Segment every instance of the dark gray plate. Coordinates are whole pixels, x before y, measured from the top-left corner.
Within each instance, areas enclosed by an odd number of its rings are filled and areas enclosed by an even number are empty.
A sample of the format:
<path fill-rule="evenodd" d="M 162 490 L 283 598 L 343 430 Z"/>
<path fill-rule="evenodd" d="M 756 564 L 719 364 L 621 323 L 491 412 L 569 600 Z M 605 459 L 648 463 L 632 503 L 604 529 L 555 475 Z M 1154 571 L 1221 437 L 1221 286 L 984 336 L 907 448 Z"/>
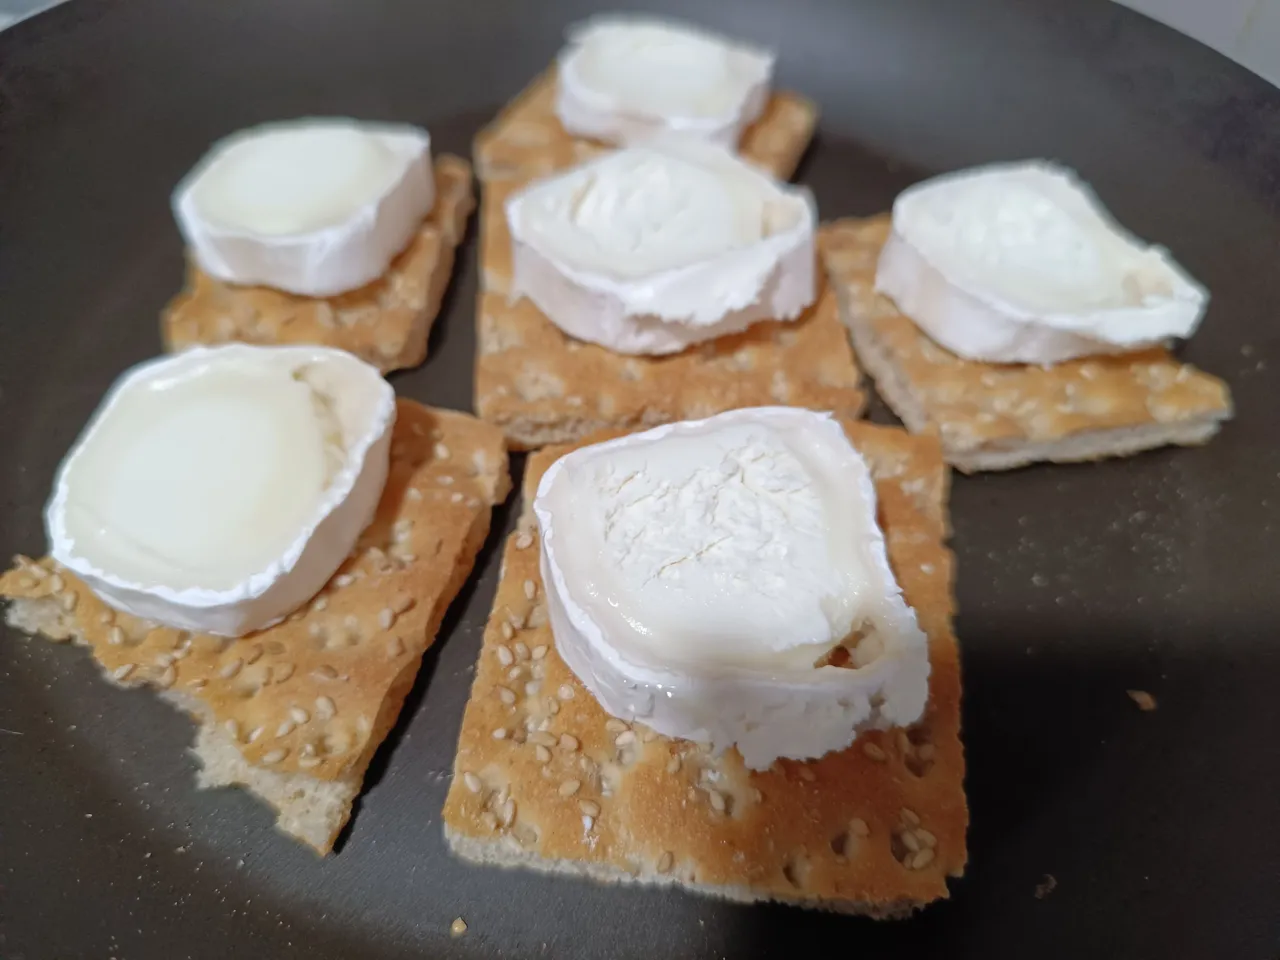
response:
<path fill-rule="evenodd" d="M 0 956 L 7 960 L 212 957 L 399 958 L 414 956 L 770 957 L 800 946 L 868 957 L 1269 958 L 1280 956 L 1279 564 L 1272 544 L 1280 517 L 1280 327 L 1280 93 L 1199 46 L 1103 0 L 674 3 L 663 6 L 779 48 L 782 82 L 813 95 L 824 109 L 820 139 L 804 171 L 826 216 L 875 213 L 920 174 L 996 159 L 1046 155 L 1076 166 L 1134 232 L 1163 241 L 1214 292 L 1213 306 L 1187 357 L 1231 381 L 1240 416 L 1206 449 L 1160 451 L 1125 461 L 957 479 L 953 497 L 972 820 L 970 875 L 953 886 L 954 898 L 907 922 L 883 925 L 773 907 L 746 908 L 653 889 L 616 889 L 461 865 L 446 855 L 439 819 L 464 700 L 497 569 L 492 548 L 457 604 L 375 769 L 340 854 L 322 862 L 272 830 L 268 812 L 239 791 L 195 792 L 188 722 L 149 696 L 107 688 L 84 652 L 6 635 L 0 641 Z M 552 57 L 564 24 L 588 11 L 587 2 L 460 0 L 77 0 L 0 35 L 0 553 L 42 551 L 40 509 L 57 462 L 114 376 L 158 349 L 157 312 L 181 282 L 182 252 L 167 206 L 170 189 L 213 139 L 250 123 L 304 114 L 342 114 L 428 124 L 439 148 L 466 152 L 474 129 Z M 475 257 L 468 246 L 425 368 L 394 378 L 403 394 L 448 407 L 469 408 Z M 1159 711 L 1139 713 L 1125 689 L 1151 690 Z M 471 930 L 452 941 L 447 928 L 461 914 Z M 1058 885 L 1044 900 L 1034 894 L 1048 874 Z"/>

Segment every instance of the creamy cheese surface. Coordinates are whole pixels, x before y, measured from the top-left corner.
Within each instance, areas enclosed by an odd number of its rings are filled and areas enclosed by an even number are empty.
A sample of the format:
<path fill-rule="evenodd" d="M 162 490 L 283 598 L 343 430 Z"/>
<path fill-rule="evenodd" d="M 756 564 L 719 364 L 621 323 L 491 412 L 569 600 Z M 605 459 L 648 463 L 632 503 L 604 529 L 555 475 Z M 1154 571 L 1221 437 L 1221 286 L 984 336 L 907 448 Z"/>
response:
<path fill-rule="evenodd" d="M 760 115 L 768 96 L 774 64 L 773 53 L 684 24 L 658 19 L 611 15 L 593 18 L 569 30 L 569 43 L 560 55 L 556 112 L 568 132 L 624 145 L 636 143 L 663 131 L 675 131 L 710 140 L 730 149 L 735 147 L 743 129 Z"/>
<path fill-rule="evenodd" d="M 783 185 L 716 146 L 680 139 L 625 149 L 529 187 L 508 198 L 506 211 L 513 241 L 513 296 L 528 296 L 551 320 L 571 335 L 627 353 L 669 353 L 695 343 L 741 330 L 761 319 L 795 319 L 815 297 L 814 254 L 815 210 L 808 191 Z"/>
<path fill-rule="evenodd" d="M 215 145 L 175 191 L 173 203 L 178 224 L 199 265 L 209 274 L 232 283 L 263 284 L 306 296 L 328 296 L 361 286 L 384 274 L 392 258 L 406 246 L 435 202 L 429 138 L 425 130 L 406 126 L 362 123 L 344 119 L 310 119 L 269 124 L 236 133 Z"/>
<path fill-rule="evenodd" d="M 779 756 L 806 758 L 848 746 L 861 728 L 913 721 L 924 706 L 928 671 L 926 642 L 888 567 L 868 470 L 835 421 L 826 416 L 792 408 L 756 408 L 664 427 L 573 452 L 552 466 L 540 485 L 534 507 L 542 532 L 542 563 L 557 650 L 610 713 L 643 721 L 665 735 L 710 740 L 721 750 L 734 743 L 751 766 L 766 766 Z"/>
<path fill-rule="evenodd" d="M 993 165 L 939 177 L 906 190 L 894 204 L 892 235 L 883 249 L 876 282 L 930 337 L 960 356 L 996 362 L 1052 363 L 1084 355 L 1141 349 L 1195 331 L 1208 296 L 1161 248 L 1143 244 L 1118 226 L 1090 190 L 1068 171 L 1045 162 Z"/>
<path fill-rule="evenodd" d="M 136 367 L 118 383 L 64 462 L 46 516 L 53 556 L 115 607 L 180 628 L 237 636 L 280 619 L 317 592 L 349 553 L 380 498 L 388 466 L 390 428 L 394 420 L 394 395 L 375 369 L 345 353 L 324 348 L 231 346 L 190 351 Z"/>

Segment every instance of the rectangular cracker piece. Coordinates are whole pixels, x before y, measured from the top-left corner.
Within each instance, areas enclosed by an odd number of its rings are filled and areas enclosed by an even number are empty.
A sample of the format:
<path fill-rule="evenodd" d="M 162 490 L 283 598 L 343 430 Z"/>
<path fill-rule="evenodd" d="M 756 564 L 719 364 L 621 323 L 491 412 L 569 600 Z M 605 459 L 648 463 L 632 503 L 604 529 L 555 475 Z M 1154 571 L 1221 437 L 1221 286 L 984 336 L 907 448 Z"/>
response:
<path fill-rule="evenodd" d="M 506 546 L 502 573 L 462 726 L 453 779 L 444 812 L 446 838 L 455 853 L 469 860 L 617 882 L 668 884 L 735 900 L 773 900 L 878 917 L 900 916 L 947 894 L 947 878 L 964 872 L 968 815 L 963 787 L 958 648 L 951 628 L 953 559 L 946 545 L 948 473 L 935 437 L 914 437 L 900 429 L 845 421 L 846 432 L 871 464 L 891 565 L 930 642 L 930 706 L 919 725 L 862 735 L 849 749 L 808 762 L 780 761 L 763 773 L 745 769 L 735 749 L 715 759 L 702 747 L 611 719 L 559 658 L 546 619 L 536 526 L 529 507 L 544 470 L 570 447 L 547 448 L 529 458 L 524 481 L 524 516 Z"/>
<path fill-rule="evenodd" d="M 512 305 L 508 300 L 511 267 L 510 238 L 503 210 L 505 199 L 518 183 L 486 184 L 481 209 L 481 276 L 484 289 L 477 302 L 477 354 L 475 374 L 475 409 L 481 417 L 500 426 L 514 449 L 532 449 L 550 443 L 572 442 L 601 429 L 624 429 L 702 417 L 740 407 L 779 404 L 829 411 L 856 419 L 865 407 L 866 395 L 860 388 L 860 373 L 829 289 L 804 316 L 795 321 L 758 323 L 740 334 L 719 338 L 667 357 L 629 356 L 576 340 L 562 332 L 526 298 Z"/>
<path fill-rule="evenodd" d="M 862 220 L 841 220 L 826 225 L 819 234 L 820 249 L 860 363 L 870 372 L 879 393 L 912 432 L 938 431 L 948 463 L 965 472 L 1009 469 L 1039 461 L 1070 462 L 1125 455 L 1170 444 L 1193 445 L 1206 443 L 1233 413 L 1229 389 L 1224 382 L 1180 361 L 1163 347 L 1122 355 L 1081 358 L 1048 367 L 963 360 L 932 341 L 887 298 L 875 293 L 875 275 L 879 252 L 892 227 L 888 214 Z"/>
<path fill-rule="evenodd" d="M 111 610 L 76 578 L 48 561 L 18 560 L 17 566 L 0 576 L 0 594 L 11 599 L 6 621 L 18 629 L 88 646 L 109 681 L 123 686 L 150 686 L 199 721 L 194 752 L 203 764 L 198 786 L 243 785 L 277 810 L 279 829 L 327 854 L 348 818 L 369 761 L 394 724 L 426 650 L 434 640 L 447 607 L 462 586 L 487 535 L 493 506 L 505 499 L 510 487 L 506 453 L 500 432 L 468 415 L 428 408 L 403 398 L 398 404 L 389 479 L 374 520 L 347 561 L 314 601 L 280 624 L 239 639 L 187 634 Z"/>
<path fill-rule="evenodd" d="M 160 320 L 164 349 L 174 352 L 195 345 L 239 341 L 257 344 L 317 344 L 344 349 L 386 372 L 420 365 L 426 358 L 429 335 L 451 276 L 456 250 L 464 236 L 467 220 L 474 207 L 471 169 L 466 160 L 443 154 L 435 161 L 436 203 L 408 247 L 396 257 L 383 276 L 361 288 L 327 298 L 309 298 L 266 287 L 238 286 L 213 278 L 189 262 L 186 289 L 169 304 Z"/>
<path fill-rule="evenodd" d="M 533 80 L 475 139 L 473 150 L 478 176 L 485 182 L 541 176 L 576 165 L 610 148 L 602 144 L 573 136 L 566 132 L 555 113 L 557 69 L 553 66 Z M 784 181 L 793 175 L 813 135 L 818 115 L 814 103 L 792 92 L 774 92 L 760 117 L 744 131 L 738 148 L 741 156 Z"/>

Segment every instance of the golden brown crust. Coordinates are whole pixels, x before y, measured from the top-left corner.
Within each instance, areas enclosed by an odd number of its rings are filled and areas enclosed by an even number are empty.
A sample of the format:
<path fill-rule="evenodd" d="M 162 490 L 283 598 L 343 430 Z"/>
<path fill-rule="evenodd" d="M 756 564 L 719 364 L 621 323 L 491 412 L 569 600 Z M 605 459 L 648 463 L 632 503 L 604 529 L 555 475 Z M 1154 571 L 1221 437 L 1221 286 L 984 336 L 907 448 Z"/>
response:
<path fill-rule="evenodd" d="M 191 261 L 188 266 L 187 288 L 170 303 L 160 321 L 164 347 L 171 352 L 199 344 L 214 344 L 235 341 L 263 344 L 315 343 L 347 350 L 386 372 L 419 365 L 425 360 L 429 335 L 451 275 L 456 249 L 464 236 L 467 219 L 474 208 L 471 169 L 465 159 L 443 154 L 435 160 L 436 203 L 409 246 L 394 259 L 386 274 L 364 287 L 328 298 L 298 296 L 267 287 L 246 287 L 225 283 L 204 273 Z"/>
<path fill-rule="evenodd" d="M 486 184 L 481 211 L 481 276 L 486 288 L 477 301 L 476 413 L 501 427 L 515 450 L 574 441 L 602 429 L 623 429 L 707 416 L 739 407 L 778 404 L 828 411 L 853 419 L 861 415 L 867 397 L 859 387 L 860 375 L 832 294 L 827 290 L 801 319 L 788 322 L 764 321 L 742 332 L 661 357 L 623 355 L 569 337 L 526 299 L 511 305 L 506 295 L 510 278 L 510 238 L 503 210 L 504 199 L 518 184 Z"/>
<path fill-rule="evenodd" d="M 1230 393 L 1224 382 L 1177 360 L 1164 348 L 1130 354 L 1073 360 L 1047 368 L 1033 365 L 993 364 L 961 359 L 933 342 L 888 299 L 875 293 L 874 284 L 878 255 L 892 225 L 888 214 L 861 220 L 840 220 L 822 227 L 819 238 L 822 256 L 861 361 L 873 376 L 879 392 L 912 431 L 938 431 L 949 462 L 963 470 L 1002 469 L 1040 459 L 1063 460 L 1095 459 L 1165 444 L 1205 442 L 1232 413 Z"/>
<path fill-rule="evenodd" d="M 54 639 L 87 644 L 109 680 L 126 686 L 150 685 L 190 702 L 192 712 L 227 734 L 249 764 L 283 774 L 300 773 L 322 782 L 359 778 L 391 726 L 448 606 L 464 582 L 488 531 L 493 506 L 505 499 L 510 487 L 505 447 L 499 431 L 465 414 L 433 409 L 402 399 L 398 403 L 389 477 L 377 514 L 349 559 L 309 605 L 274 627 L 237 639 L 190 634 L 153 625 L 108 607 L 82 582 L 47 559 L 38 562 L 19 557 L 17 566 L 0 576 L 0 594 L 14 600 L 53 599 L 63 610 Z"/>
<path fill-rule="evenodd" d="M 479 178 L 486 182 L 510 179 L 527 179 L 574 166 L 608 149 L 604 144 L 570 136 L 564 129 L 554 111 L 557 76 L 555 65 L 534 79 L 475 139 L 473 151 Z M 795 93 L 775 92 L 759 118 L 744 131 L 738 149 L 744 158 L 769 172 L 783 181 L 792 177 L 812 137 L 817 121 L 816 105 Z"/>
<path fill-rule="evenodd" d="M 964 757 L 959 735 L 960 680 L 957 645 L 952 630 L 952 555 L 945 545 L 947 472 L 936 440 L 870 424 L 845 422 L 846 431 L 872 466 L 890 561 L 929 639 L 932 672 L 927 716 L 917 727 L 865 734 L 848 750 L 806 763 L 782 760 L 765 772 L 748 771 L 734 750 L 714 759 L 704 748 L 610 719 L 558 657 L 546 619 L 538 562 L 537 530 L 527 509 L 543 471 L 571 447 L 548 448 L 530 457 L 524 480 L 525 514 L 506 546 L 502 573 L 463 723 L 453 780 L 444 811 L 446 833 L 455 851 L 471 859 L 622 880 L 675 884 L 736 899 L 774 899 L 887 916 L 947 895 L 947 878 L 964 872 L 968 815 L 963 790 Z"/>

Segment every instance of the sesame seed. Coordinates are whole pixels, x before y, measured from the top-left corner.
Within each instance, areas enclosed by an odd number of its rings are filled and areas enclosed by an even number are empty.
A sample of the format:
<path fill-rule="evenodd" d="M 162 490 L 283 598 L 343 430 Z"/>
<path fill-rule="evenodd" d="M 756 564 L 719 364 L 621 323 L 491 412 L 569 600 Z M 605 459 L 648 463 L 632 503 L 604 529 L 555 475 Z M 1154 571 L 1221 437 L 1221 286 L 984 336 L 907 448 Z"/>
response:
<path fill-rule="evenodd" d="M 112 676 L 115 680 L 120 681 L 124 680 L 133 671 L 135 664 L 127 663 L 118 667 L 112 672 Z"/>
<path fill-rule="evenodd" d="M 271 765 L 281 762 L 288 754 L 288 748 L 277 748 L 268 752 L 262 756 L 261 760 L 262 764 Z"/>
<path fill-rule="evenodd" d="M 665 851 L 660 858 L 657 865 L 657 871 L 661 874 L 667 874 L 671 869 L 674 862 L 674 858 L 671 851 Z"/>
<path fill-rule="evenodd" d="M 862 838 L 869 836 L 870 830 L 865 820 L 858 818 L 854 818 L 850 821 L 849 830 L 854 836 Z"/>
<path fill-rule="evenodd" d="M 902 820 L 912 826 L 919 826 L 921 822 L 920 817 L 913 810 L 904 807 L 901 811 Z"/>
<path fill-rule="evenodd" d="M 75 608 L 78 601 L 78 596 L 75 592 L 69 591 L 61 595 L 61 605 L 66 613 L 71 613 Z"/>
<path fill-rule="evenodd" d="M 296 727 L 296 723 L 291 719 L 285 719 L 277 728 L 275 732 L 275 737 L 280 738 L 284 737 L 291 733 Z"/>
<path fill-rule="evenodd" d="M 937 842 L 936 836 L 926 829 L 922 827 L 915 829 L 915 836 L 923 847 L 935 847 Z"/>
<path fill-rule="evenodd" d="M 435 458 L 443 460 L 448 459 L 450 455 L 450 451 L 446 445 L 442 443 L 436 443 L 434 447 Z"/>
<path fill-rule="evenodd" d="M 555 698 L 547 698 L 546 705 L 547 712 L 553 716 L 558 714 L 560 708 L 559 703 Z"/>
<path fill-rule="evenodd" d="M 506 676 L 509 681 L 514 682 L 518 680 L 522 673 L 523 669 L 520 665 L 517 664 L 508 671 Z"/>
<path fill-rule="evenodd" d="M 551 758 L 551 752 L 544 746 L 540 744 L 535 746 L 535 755 L 540 763 L 546 764 L 550 762 Z"/>
<path fill-rule="evenodd" d="M 331 666 L 326 664 L 316 668 L 310 674 L 313 679 L 324 681 L 331 681 L 336 679 L 338 675 L 335 669 Z"/>
<path fill-rule="evenodd" d="M 573 796 L 578 792 L 581 786 L 581 780 L 572 779 L 562 782 L 559 788 L 559 794 L 564 797 Z"/>
<path fill-rule="evenodd" d="M 504 827 L 509 827 L 514 820 L 516 809 L 516 805 L 513 798 L 508 798 L 502 806 L 501 811 L 501 822 Z"/>
<path fill-rule="evenodd" d="M 636 742 L 636 734 L 632 730 L 627 730 L 617 735 L 614 741 L 616 747 L 623 747 Z"/>
<path fill-rule="evenodd" d="M 223 679 L 229 679 L 234 677 L 240 670 L 243 664 L 242 660 L 238 658 L 229 662 L 222 667 L 219 672 L 219 676 Z"/>
<path fill-rule="evenodd" d="M 905 755 L 909 755 L 914 752 L 913 747 L 905 730 L 900 729 L 896 731 L 896 743 L 901 754 Z"/>
<path fill-rule="evenodd" d="M 1141 711 L 1146 712 L 1157 710 L 1157 703 L 1154 696 L 1148 692 L 1143 690 L 1128 690 L 1127 694 L 1131 698 Z"/>
<path fill-rule="evenodd" d="M 900 838 L 904 846 L 912 853 L 919 852 L 922 848 L 920 842 L 912 831 L 907 830 L 900 833 Z"/>
<path fill-rule="evenodd" d="M 203 678 L 194 678 L 187 684 L 192 688 L 197 690 L 202 689 L 207 685 L 207 680 Z"/>
<path fill-rule="evenodd" d="M 466 786 L 472 793 L 479 793 L 482 788 L 482 783 L 479 777 L 473 773 L 468 771 L 463 773 L 463 779 Z"/>
<path fill-rule="evenodd" d="M 275 683 L 282 683 L 290 678 L 293 674 L 295 670 L 295 665 L 289 661 L 285 661 L 276 664 L 271 668 L 270 677 Z"/>
<path fill-rule="evenodd" d="M 481 814 L 480 819 L 481 823 L 490 831 L 496 830 L 497 824 L 497 818 L 491 811 L 485 811 Z"/>
<path fill-rule="evenodd" d="M 247 738 L 247 743 L 252 743 L 259 739 L 266 729 L 261 725 L 254 728 L 249 734 Z"/>
<path fill-rule="evenodd" d="M 305 755 L 299 757 L 297 761 L 299 767 L 305 769 L 311 769 L 318 765 L 322 762 L 319 757 L 312 755 Z"/>
<path fill-rule="evenodd" d="M 918 747 L 916 753 L 919 758 L 926 761 L 931 760 L 936 756 L 936 748 L 934 744 L 930 743 L 925 743 Z"/>
<path fill-rule="evenodd" d="M 450 497 L 450 501 L 453 503 L 460 503 L 464 500 L 464 495 L 460 492 L 453 492 Z"/>
<path fill-rule="evenodd" d="M 395 622 L 396 616 L 394 611 L 389 607 L 380 610 L 378 621 L 380 628 L 384 630 L 389 630 Z"/>
<path fill-rule="evenodd" d="M 328 606 L 328 598 L 320 595 L 312 604 L 311 608 L 313 612 L 323 612 Z"/>
<path fill-rule="evenodd" d="M 911 868 L 918 870 L 927 866 L 935 859 L 935 849 L 927 847 L 916 852 L 911 861 Z"/>
<path fill-rule="evenodd" d="M 402 655 L 405 651 L 404 642 L 398 637 L 393 637 L 387 644 L 387 652 L 389 657 L 394 658 Z"/>
<path fill-rule="evenodd" d="M 526 579 L 523 584 L 524 593 L 527 599 L 532 600 L 535 598 L 537 591 L 536 585 L 532 579 Z"/>
<path fill-rule="evenodd" d="M 164 689 L 171 687 L 176 680 L 176 672 L 174 667 L 171 665 L 164 668 L 155 681 L 157 685 Z"/>
<path fill-rule="evenodd" d="M 233 740 L 239 740 L 240 731 L 238 722 L 233 718 L 227 720 L 224 724 L 224 728 L 228 736 Z"/>
<path fill-rule="evenodd" d="M 514 692 L 508 688 L 500 686 L 496 688 L 499 699 L 505 704 L 510 705 L 514 704 L 516 700 L 516 696 Z"/>
<path fill-rule="evenodd" d="M 669 760 L 666 766 L 666 770 L 668 774 L 676 774 L 681 768 L 681 758 L 678 756 L 672 756 Z"/>
<path fill-rule="evenodd" d="M 526 644 L 518 641 L 514 645 L 514 650 L 516 658 L 521 661 L 528 660 L 530 656 L 530 651 Z"/>
<path fill-rule="evenodd" d="M 571 700 L 574 696 L 574 690 L 572 686 L 568 684 L 562 684 L 558 689 L 558 695 L 561 700 Z"/>
<path fill-rule="evenodd" d="M 619 733 L 629 729 L 626 723 L 616 718 L 611 718 L 606 721 L 605 727 L 607 731 L 614 733 Z"/>
<path fill-rule="evenodd" d="M 724 813 L 726 809 L 726 801 L 724 795 L 717 791 L 712 790 L 708 792 L 711 807 L 717 812 Z"/>
<path fill-rule="evenodd" d="M 415 602 L 413 597 L 407 594 L 398 594 L 392 601 L 391 607 L 398 616 L 403 614 L 413 607 Z"/>
<path fill-rule="evenodd" d="M 454 937 L 459 937 L 465 934 L 468 928 L 465 920 L 461 917 L 457 917 L 452 921 L 450 928 L 450 934 Z"/>
<path fill-rule="evenodd" d="M 334 586 L 341 589 L 350 586 L 353 582 L 353 577 L 349 574 L 344 573 L 336 576 L 333 580 Z"/>
<path fill-rule="evenodd" d="M 417 487 L 411 487 L 406 490 L 406 495 L 407 499 L 417 502 L 422 500 L 422 493 Z"/>
<path fill-rule="evenodd" d="M 120 627 L 116 626 L 111 628 L 108 634 L 108 643 L 112 645 L 123 645 L 125 638 L 124 632 Z"/>
<path fill-rule="evenodd" d="M 879 745 L 871 742 L 866 742 L 863 747 L 863 751 L 869 758 L 878 762 L 883 762 L 887 760 L 887 755 Z"/>
<path fill-rule="evenodd" d="M 52 592 L 56 594 L 61 592 L 65 586 L 65 582 L 61 575 L 55 574 L 49 579 L 49 587 Z"/>
<path fill-rule="evenodd" d="M 515 548 L 522 551 L 532 545 L 533 539 L 531 535 L 527 532 L 522 532 L 515 538 Z"/>
<path fill-rule="evenodd" d="M 807 782 L 813 782 L 817 779 L 815 773 L 806 765 L 798 766 L 798 773 L 801 779 Z"/>
<path fill-rule="evenodd" d="M 292 706 L 289 711 L 289 715 L 298 725 L 306 724 L 310 719 L 309 713 L 304 709 L 297 706 Z"/>
<path fill-rule="evenodd" d="M 597 802 L 590 800 L 581 800 L 579 803 L 580 808 L 583 813 L 589 816 L 595 817 L 599 815 L 601 811 L 601 807 Z"/>
<path fill-rule="evenodd" d="M 524 689 L 525 695 L 531 698 L 537 696 L 541 688 L 541 682 L 534 680 L 526 683 Z"/>
<path fill-rule="evenodd" d="M 569 734 L 565 733 L 560 736 L 559 743 L 560 748 L 568 752 L 575 752 L 579 749 L 580 743 L 577 738 Z"/>
<path fill-rule="evenodd" d="M 548 649 L 547 645 L 540 645 L 532 649 L 531 653 L 532 659 L 536 661 L 544 659 L 548 653 Z"/>
<path fill-rule="evenodd" d="M 309 625 L 308 630 L 309 636 L 316 640 L 320 638 L 328 631 L 324 624 L 314 622 Z"/>
<path fill-rule="evenodd" d="M 322 695 L 316 698 L 315 703 L 315 709 L 317 717 L 322 720 L 328 720 L 333 718 L 337 712 L 335 703 L 330 697 Z"/>
<path fill-rule="evenodd" d="M 498 645 L 496 648 L 496 657 L 504 668 L 512 665 L 514 658 L 510 649 L 504 645 Z"/>
<path fill-rule="evenodd" d="M 511 624 L 508 621 L 501 624 L 501 631 L 505 640 L 510 641 L 513 639 L 515 631 Z"/>
<path fill-rule="evenodd" d="M 113 610 L 107 609 L 102 612 L 99 616 L 99 622 L 103 625 L 108 625 L 112 624 L 115 618 L 115 614 Z"/>
<path fill-rule="evenodd" d="M 644 727 L 641 733 L 641 738 L 642 742 L 647 743 L 654 741 L 658 738 L 658 734 L 650 728 Z"/>
<path fill-rule="evenodd" d="M 507 738 L 507 729 L 500 727 L 494 729 L 492 732 L 492 738 L 496 740 L 502 740 Z"/>
<path fill-rule="evenodd" d="M 590 816 L 584 815 L 582 818 L 584 833 L 590 833 L 594 825 L 594 818 Z"/>
<path fill-rule="evenodd" d="M 448 474 L 443 474 L 436 479 L 438 483 L 444 486 L 451 486 L 454 482 L 454 478 Z"/>
<path fill-rule="evenodd" d="M 264 647 L 260 644 L 254 644 L 245 658 L 245 665 L 251 665 L 257 662 L 264 654 Z"/>

